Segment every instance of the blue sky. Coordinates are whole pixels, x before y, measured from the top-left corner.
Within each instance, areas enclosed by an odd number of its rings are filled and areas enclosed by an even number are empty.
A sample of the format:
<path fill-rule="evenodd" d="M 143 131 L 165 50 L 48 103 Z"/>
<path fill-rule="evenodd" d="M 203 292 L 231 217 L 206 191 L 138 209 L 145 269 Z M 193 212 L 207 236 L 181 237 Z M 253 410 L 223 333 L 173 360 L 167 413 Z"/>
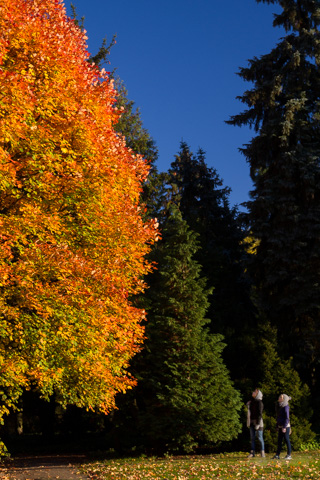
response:
<path fill-rule="evenodd" d="M 115 69 L 128 88 L 128 96 L 140 109 L 144 126 L 156 142 L 159 152 L 158 170 L 164 171 L 168 169 L 178 151 L 181 140 L 185 141 L 195 153 L 200 146 L 205 152 L 207 164 L 217 170 L 225 185 L 232 189 L 230 200 L 231 205 L 240 204 L 248 199 L 248 193 L 251 188 L 249 169 L 244 156 L 237 149 L 252 138 L 253 132 L 248 129 L 226 125 L 225 121 L 232 115 L 240 112 L 245 107 L 235 97 L 250 87 L 235 74 L 241 66 L 247 66 L 248 59 L 267 53 L 274 47 L 283 34 L 281 30 L 272 26 L 273 13 L 280 10 L 278 6 L 258 3 L 254 0 L 89 0 L 72 0 L 79 18 L 83 16 L 88 38 L 88 52 L 96 54 L 104 36 L 109 42 L 116 33 L 117 41 L 111 52 L 109 70 Z M 64 2 L 70 15 L 70 3 Z"/>

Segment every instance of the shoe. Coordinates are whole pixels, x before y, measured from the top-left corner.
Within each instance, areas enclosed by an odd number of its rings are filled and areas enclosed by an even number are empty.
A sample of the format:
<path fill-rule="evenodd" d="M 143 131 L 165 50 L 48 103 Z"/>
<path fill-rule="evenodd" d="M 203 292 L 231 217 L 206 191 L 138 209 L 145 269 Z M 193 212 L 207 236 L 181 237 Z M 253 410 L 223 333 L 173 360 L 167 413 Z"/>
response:
<path fill-rule="evenodd" d="M 255 453 L 251 452 L 248 456 L 247 458 L 251 458 L 255 457 Z"/>
<path fill-rule="evenodd" d="M 261 457 L 265 458 L 266 457 L 265 452 L 263 449 L 261 452 Z"/>
<path fill-rule="evenodd" d="M 292 459 L 291 455 L 286 455 L 285 458 L 287 460 L 291 460 Z"/>
<path fill-rule="evenodd" d="M 280 459 L 280 456 L 279 455 L 275 455 L 271 458 L 274 459 Z"/>

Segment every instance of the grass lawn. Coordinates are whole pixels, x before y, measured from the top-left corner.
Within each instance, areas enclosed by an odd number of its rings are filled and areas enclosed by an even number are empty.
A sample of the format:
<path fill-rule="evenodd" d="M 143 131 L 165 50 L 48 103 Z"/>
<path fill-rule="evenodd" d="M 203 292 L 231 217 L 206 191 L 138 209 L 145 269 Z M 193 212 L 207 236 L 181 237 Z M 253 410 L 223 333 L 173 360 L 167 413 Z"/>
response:
<path fill-rule="evenodd" d="M 200 480 L 218 479 L 223 480 L 248 480 L 252 479 L 263 480 L 286 480 L 290 479 L 303 480 L 320 480 L 320 450 L 310 452 L 293 452 L 291 461 L 284 460 L 285 452 L 279 460 L 272 460 L 272 455 L 268 454 L 266 458 L 256 457 L 252 459 L 247 459 L 247 453 L 236 453 L 219 455 L 174 457 L 160 458 L 142 458 L 110 459 L 85 465 L 84 470 L 92 479 L 103 480 L 146 480 L 150 479 L 163 480 L 185 480 L 189 479 Z"/>

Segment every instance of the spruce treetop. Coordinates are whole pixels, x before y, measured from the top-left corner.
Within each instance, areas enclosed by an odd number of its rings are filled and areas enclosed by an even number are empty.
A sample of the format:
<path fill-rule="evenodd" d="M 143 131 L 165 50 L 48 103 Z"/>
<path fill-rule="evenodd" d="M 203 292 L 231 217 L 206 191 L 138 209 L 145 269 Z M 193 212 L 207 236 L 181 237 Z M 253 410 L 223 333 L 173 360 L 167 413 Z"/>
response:
<path fill-rule="evenodd" d="M 284 27 L 285 35 L 269 53 L 252 59 L 247 67 L 240 69 L 239 75 L 253 86 L 239 98 L 248 108 L 227 123 L 240 126 L 247 125 L 254 128 L 256 135 L 242 150 L 250 166 L 250 173 L 254 186 L 248 206 L 248 221 L 253 235 L 259 243 L 250 271 L 257 287 L 259 306 L 270 321 L 279 327 L 280 338 L 286 341 L 282 344 L 295 353 L 295 359 L 306 366 L 306 356 L 311 363 L 316 355 L 319 317 L 320 279 L 319 233 L 320 193 L 320 125 L 319 121 L 320 83 L 319 67 L 320 57 L 320 4 L 318 0 L 267 0 L 263 3 L 279 4 L 283 11 L 274 16 L 274 26 Z"/>
<path fill-rule="evenodd" d="M 274 14 L 275 18 L 273 24 L 275 26 L 283 26 L 287 32 L 291 30 L 298 31 L 316 29 L 320 21 L 320 5 L 318 0 L 256 0 L 257 3 L 278 4 L 283 8 L 283 12 L 279 14 Z"/>

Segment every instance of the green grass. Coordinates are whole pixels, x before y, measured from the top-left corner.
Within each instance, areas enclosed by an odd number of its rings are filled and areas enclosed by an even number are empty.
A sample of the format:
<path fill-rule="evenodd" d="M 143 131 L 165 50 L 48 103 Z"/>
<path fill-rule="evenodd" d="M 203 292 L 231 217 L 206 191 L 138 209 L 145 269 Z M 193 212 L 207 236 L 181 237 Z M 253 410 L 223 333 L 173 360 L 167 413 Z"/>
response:
<path fill-rule="evenodd" d="M 219 455 L 195 456 L 156 458 L 141 458 L 113 459 L 92 463 L 85 466 L 84 470 L 92 479 L 103 480 L 146 480 L 150 479 L 163 480 L 207 480 L 211 479 L 230 480 L 249 480 L 253 479 L 262 480 L 320 480 L 320 450 L 311 452 L 293 452 L 291 461 L 284 460 L 284 453 L 279 460 L 273 460 L 269 454 L 266 458 L 256 457 L 252 459 L 247 459 L 247 453 L 238 453 Z"/>

